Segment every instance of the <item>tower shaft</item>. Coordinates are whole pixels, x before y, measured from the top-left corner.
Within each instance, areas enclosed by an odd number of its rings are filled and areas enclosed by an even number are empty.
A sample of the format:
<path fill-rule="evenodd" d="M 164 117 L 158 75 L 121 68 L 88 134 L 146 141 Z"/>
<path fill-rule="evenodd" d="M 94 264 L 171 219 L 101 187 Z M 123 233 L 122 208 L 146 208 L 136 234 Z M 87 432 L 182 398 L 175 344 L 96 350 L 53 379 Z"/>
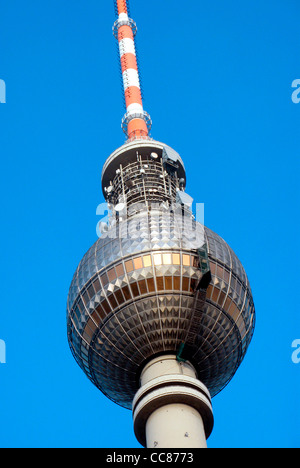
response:
<path fill-rule="evenodd" d="M 166 355 L 155 358 L 146 365 L 141 375 L 141 387 L 133 401 L 133 413 L 135 434 L 140 443 L 148 448 L 207 448 L 206 440 L 209 436 L 213 427 L 213 414 L 210 395 L 208 390 L 197 378 L 196 371 L 189 362 L 177 362 L 175 355 Z"/>

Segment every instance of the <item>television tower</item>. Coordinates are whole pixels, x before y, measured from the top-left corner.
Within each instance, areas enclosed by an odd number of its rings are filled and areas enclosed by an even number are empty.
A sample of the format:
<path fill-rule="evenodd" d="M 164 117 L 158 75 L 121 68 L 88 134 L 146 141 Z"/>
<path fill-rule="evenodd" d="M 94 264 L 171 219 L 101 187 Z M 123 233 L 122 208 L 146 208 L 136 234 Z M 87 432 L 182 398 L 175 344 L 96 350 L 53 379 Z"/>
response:
<path fill-rule="evenodd" d="M 127 138 L 126 143 L 111 154 L 105 162 L 102 173 L 102 190 L 110 211 L 107 223 L 100 223 L 101 236 L 85 255 L 76 270 L 69 291 L 67 310 L 68 341 L 75 359 L 90 380 L 110 399 L 133 412 L 134 431 L 140 444 L 149 448 L 205 447 L 214 423 L 211 399 L 227 385 L 243 360 L 253 334 L 255 322 L 255 310 L 248 278 L 242 265 L 233 251 L 223 239 L 195 219 L 192 210 L 193 199 L 186 193 L 186 174 L 184 164 L 179 154 L 166 144 L 154 140 L 150 137 L 151 119 L 143 108 L 135 45 L 136 25 L 130 16 L 128 0 L 115 0 L 117 19 L 112 30 L 119 44 L 126 108 L 122 126 Z"/>

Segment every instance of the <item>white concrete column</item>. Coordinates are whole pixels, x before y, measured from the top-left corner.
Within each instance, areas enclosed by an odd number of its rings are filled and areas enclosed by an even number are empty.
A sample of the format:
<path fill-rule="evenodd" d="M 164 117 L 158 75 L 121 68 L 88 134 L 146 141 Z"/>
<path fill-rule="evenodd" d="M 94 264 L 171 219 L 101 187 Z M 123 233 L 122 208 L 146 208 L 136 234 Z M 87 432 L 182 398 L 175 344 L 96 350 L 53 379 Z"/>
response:
<path fill-rule="evenodd" d="M 213 415 L 209 391 L 197 378 L 195 369 L 189 362 L 178 362 L 173 354 L 156 358 L 146 365 L 141 375 L 141 387 L 134 398 L 133 407 L 134 430 L 137 438 L 144 447 L 151 448 L 207 448 L 206 440 L 209 436 L 213 427 Z"/>
<path fill-rule="evenodd" d="M 149 417 L 146 424 L 146 439 L 148 448 L 160 447 L 165 448 L 177 447 L 184 448 L 207 448 L 205 433 L 202 417 L 199 412 L 192 407 L 184 404 L 175 404 L 177 403 L 163 406 L 152 413 Z"/>

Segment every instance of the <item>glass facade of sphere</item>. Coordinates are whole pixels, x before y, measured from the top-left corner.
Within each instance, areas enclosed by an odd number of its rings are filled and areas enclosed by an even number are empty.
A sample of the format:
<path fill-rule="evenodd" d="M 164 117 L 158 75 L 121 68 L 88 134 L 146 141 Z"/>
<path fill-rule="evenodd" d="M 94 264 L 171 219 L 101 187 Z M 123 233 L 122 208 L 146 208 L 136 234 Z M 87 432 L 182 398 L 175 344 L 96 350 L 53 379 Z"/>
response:
<path fill-rule="evenodd" d="M 193 221 L 188 229 L 182 229 L 182 217 L 175 215 L 169 218 L 161 213 L 146 212 L 138 216 L 120 223 L 115 232 L 109 231 L 100 238 L 84 256 L 76 271 L 69 291 L 67 316 L 69 344 L 75 359 L 93 383 L 108 397 L 122 406 L 130 408 L 134 396 L 139 387 L 138 379 L 143 366 L 151 357 L 164 353 L 177 353 L 181 343 L 185 343 L 195 307 L 202 318 L 196 345 L 190 358 L 198 373 L 198 378 L 207 386 L 212 396 L 218 393 L 231 379 L 242 361 L 252 337 L 255 323 L 255 311 L 250 287 L 245 271 L 233 251 L 221 237 Z M 203 243 L 203 238 L 206 242 L 212 278 L 204 305 L 195 303 L 195 290 L 202 276 L 197 250 Z"/>

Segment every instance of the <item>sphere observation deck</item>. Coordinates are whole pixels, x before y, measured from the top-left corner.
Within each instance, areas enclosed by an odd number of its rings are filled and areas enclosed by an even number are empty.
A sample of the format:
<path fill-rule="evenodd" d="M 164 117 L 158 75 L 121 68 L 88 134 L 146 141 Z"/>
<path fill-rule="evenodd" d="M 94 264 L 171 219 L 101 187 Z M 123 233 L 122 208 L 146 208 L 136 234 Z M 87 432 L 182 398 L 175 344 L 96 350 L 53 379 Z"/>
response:
<path fill-rule="evenodd" d="M 181 357 L 190 360 L 197 372 L 197 376 L 214 396 L 230 381 L 243 359 L 252 338 L 255 322 L 255 310 L 250 285 L 244 269 L 234 252 L 222 238 L 195 220 L 186 201 L 188 197 L 184 190 L 186 183 L 184 165 L 179 155 L 164 144 L 149 140 L 128 143 L 113 153 L 104 166 L 102 176 L 103 192 L 112 212 L 110 221 L 100 237 L 84 256 L 75 273 L 70 288 L 67 307 L 68 339 L 71 350 L 77 362 L 92 382 L 109 398 L 123 407 L 131 408 L 133 399 L 139 387 L 140 374 L 146 363 L 156 356 L 167 354 L 180 356 L 179 349 L 185 349 Z M 203 286 L 206 271 L 210 271 L 209 282 Z M 194 323 L 194 338 L 190 340 L 192 328 Z"/>

